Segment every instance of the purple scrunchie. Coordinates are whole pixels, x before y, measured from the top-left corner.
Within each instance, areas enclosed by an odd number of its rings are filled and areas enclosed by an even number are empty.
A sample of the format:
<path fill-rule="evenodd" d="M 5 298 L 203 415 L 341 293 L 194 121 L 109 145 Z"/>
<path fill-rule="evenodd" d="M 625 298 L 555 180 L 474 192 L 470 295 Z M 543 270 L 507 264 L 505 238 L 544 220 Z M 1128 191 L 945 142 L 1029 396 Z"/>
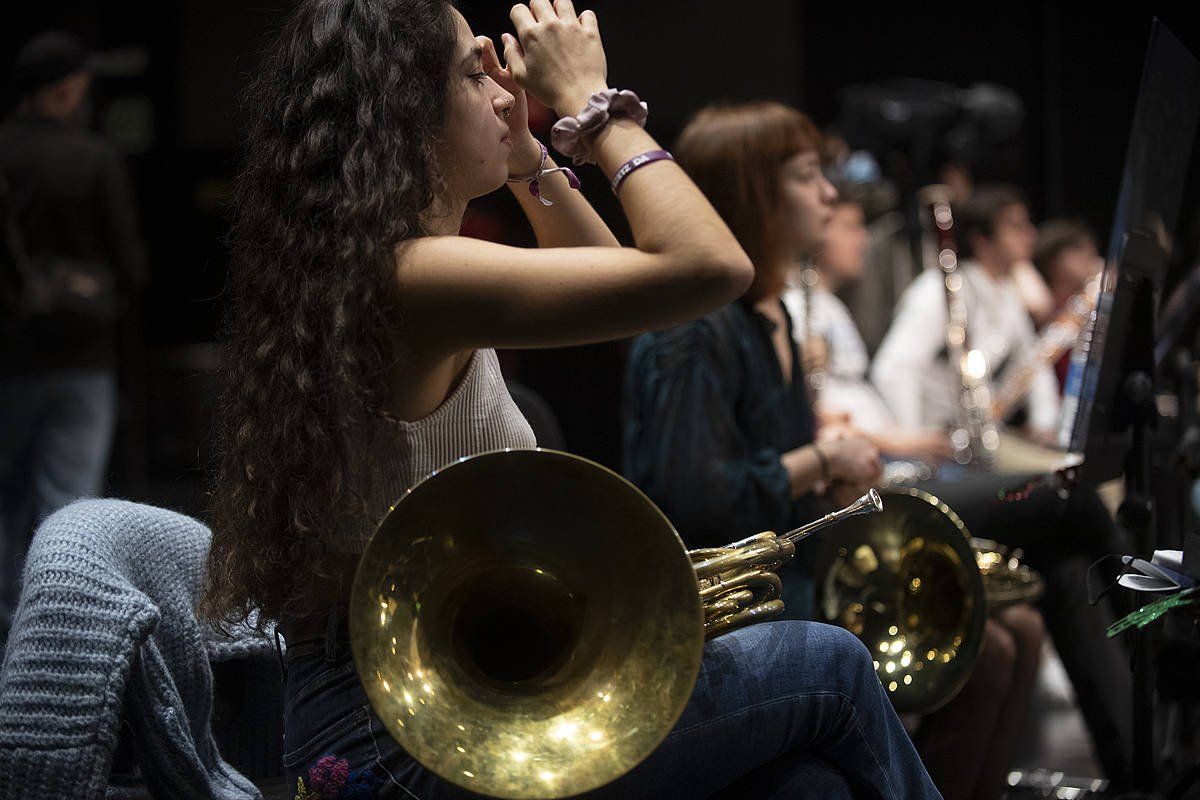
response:
<path fill-rule="evenodd" d="M 591 95 L 586 107 L 577 116 L 561 118 L 552 126 L 551 141 L 556 150 L 572 158 L 575 165 L 594 163 L 582 142 L 582 138 L 604 127 L 612 117 L 622 117 L 630 119 L 644 127 L 648 112 L 648 105 L 641 101 L 635 93 L 629 90 L 618 90 L 610 88 Z"/>

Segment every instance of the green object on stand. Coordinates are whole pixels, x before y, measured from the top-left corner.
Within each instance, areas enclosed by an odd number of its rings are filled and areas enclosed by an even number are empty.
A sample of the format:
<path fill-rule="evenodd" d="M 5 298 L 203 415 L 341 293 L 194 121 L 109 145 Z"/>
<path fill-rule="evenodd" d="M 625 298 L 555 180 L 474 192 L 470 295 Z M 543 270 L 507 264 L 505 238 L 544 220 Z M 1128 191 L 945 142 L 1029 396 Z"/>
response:
<path fill-rule="evenodd" d="M 1133 627 L 1140 629 L 1154 621 L 1172 609 L 1196 605 L 1200 605 L 1200 587 L 1191 587 L 1146 605 L 1110 625 L 1107 631 L 1107 637 L 1112 638 Z"/>

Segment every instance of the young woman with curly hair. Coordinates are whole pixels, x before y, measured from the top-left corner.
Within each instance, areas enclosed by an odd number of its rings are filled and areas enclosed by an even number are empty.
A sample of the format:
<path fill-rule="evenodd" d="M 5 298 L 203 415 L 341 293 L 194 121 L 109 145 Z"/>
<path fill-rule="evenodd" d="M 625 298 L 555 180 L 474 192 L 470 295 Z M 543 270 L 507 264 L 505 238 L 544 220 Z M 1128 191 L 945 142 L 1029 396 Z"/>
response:
<path fill-rule="evenodd" d="M 445 0 L 307 0 L 295 11 L 273 45 L 254 89 L 248 160 L 239 185 L 226 392 L 223 399 L 205 612 L 217 621 L 276 620 L 287 642 L 284 761 L 291 777 L 334 775 L 361 794 L 420 798 L 470 796 L 407 757 L 372 713 L 349 654 L 344 612 L 354 568 L 374 527 L 404 490 L 449 460 L 502 447 L 533 447 L 534 437 L 504 387 L 493 349 L 560 346 L 618 338 L 694 318 L 737 297 L 752 279 L 752 267 L 728 228 L 682 171 L 665 157 L 627 175 L 618 192 L 637 244 L 623 249 L 564 173 L 554 171 L 526 126 L 526 90 L 564 116 L 576 114 L 606 90 L 606 62 L 595 15 L 575 12 L 570 0 L 535 0 L 510 12 L 520 39 L 505 35 L 503 69 L 490 40 L 475 37 L 458 11 Z M 710 642 L 691 702 L 671 735 L 643 764 L 597 796 L 707 796 L 729 785 L 778 798 L 815 790 L 823 796 L 936 797 L 934 790 L 877 682 L 866 650 L 850 635 L 827 626 L 789 623 L 755 626 Z M 537 234 L 538 249 L 519 249 L 458 236 L 466 202 L 540 170 L 539 199 L 524 181 L 509 184 Z M 607 122 L 577 143 L 608 177 L 658 146 L 630 115 L 612 112 Z"/>

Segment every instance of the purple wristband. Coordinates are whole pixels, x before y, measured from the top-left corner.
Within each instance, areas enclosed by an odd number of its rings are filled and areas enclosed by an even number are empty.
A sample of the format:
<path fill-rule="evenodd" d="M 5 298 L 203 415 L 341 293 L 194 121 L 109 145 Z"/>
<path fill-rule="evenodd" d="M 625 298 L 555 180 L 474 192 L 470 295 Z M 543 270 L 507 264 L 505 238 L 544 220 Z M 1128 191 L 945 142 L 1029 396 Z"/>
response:
<path fill-rule="evenodd" d="M 659 149 L 640 154 L 626 161 L 614 174 L 611 184 L 612 192 L 616 194 L 621 183 L 634 171 L 651 163 L 662 160 L 669 160 L 674 161 L 672 154 L 665 150 Z"/>
<path fill-rule="evenodd" d="M 611 118 L 620 117 L 630 119 L 643 126 L 648 115 L 648 107 L 633 91 L 626 90 L 607 89 L 591 95 L 586 106 L 577 116 L 560 118 L 553 126 L 551 132 L 551 141 L 556 150 L 572 158 L 575 165 L 594 162 L 589 155 L 582 139 L 606 126 Z"/>

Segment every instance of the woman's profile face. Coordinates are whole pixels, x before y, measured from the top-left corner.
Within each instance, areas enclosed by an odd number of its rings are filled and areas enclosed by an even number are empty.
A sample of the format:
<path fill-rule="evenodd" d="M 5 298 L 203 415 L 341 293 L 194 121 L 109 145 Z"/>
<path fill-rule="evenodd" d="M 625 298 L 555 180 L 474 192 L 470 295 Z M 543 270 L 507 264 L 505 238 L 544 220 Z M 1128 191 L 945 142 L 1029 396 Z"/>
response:
<path fill-rule="evenodd" d="M 455 9 L 450 9 L 456 24 L 457 38 L 450 68 L 443 128 L 437 148 L 439 163 L 448 191 L 456 198 L 466 200 L 486 194 L 502 186 L 508 176 L 507 161 L 512 148 L 508 125 L 502 113 L 513 103 L 514 97 L 483 72 L 482 52 L 465 18 Z"/>
<path fill-rule="evenodd" d="M 825 244 L 819 258 L 820 266 L 834 277 L 839 285 L 859 278 L 864 270 L 866 253 L 869 243 L 869 236 L 862 207 L 856 203 L 840 202 L 835 208 L 826 232 Z"/>
<path fill-rule="evenodd" d="M 821 250 L 825 244 L 826 229 L 833 215 L 837 191 L 822 172 L 819 153 L 812 151 L 805 151 L 793 156 L 783 163 L 779 171 L 780 193 L 780 213 L 777 219 L 780 230 L 782 244 L 791 251 L 804 255 L 813 255 Z"/>
<path fill-rule="evenodd" d="M 1029 261 L 1032 257 L 1038 231 L 1031 221 L 1027 207 L 1022 203 L 1014 203 L 1003 209 L 997 216 L 993 225 L 993 234 L 990 241 L 995 253 L 995 257 L 1005 264 L 1010 265 L 1019 261 Z"/>
<path fill-rule="evenodd" d="M 1053 288 L 1069 294 L 1079 292 L 1092 277 L 1103 270 L 1104 263 L 1093 241 L 1089 239 L 1076 245 L 1064 248 L 1052 265 L 1051 277 L 1054 284 Z"/>

